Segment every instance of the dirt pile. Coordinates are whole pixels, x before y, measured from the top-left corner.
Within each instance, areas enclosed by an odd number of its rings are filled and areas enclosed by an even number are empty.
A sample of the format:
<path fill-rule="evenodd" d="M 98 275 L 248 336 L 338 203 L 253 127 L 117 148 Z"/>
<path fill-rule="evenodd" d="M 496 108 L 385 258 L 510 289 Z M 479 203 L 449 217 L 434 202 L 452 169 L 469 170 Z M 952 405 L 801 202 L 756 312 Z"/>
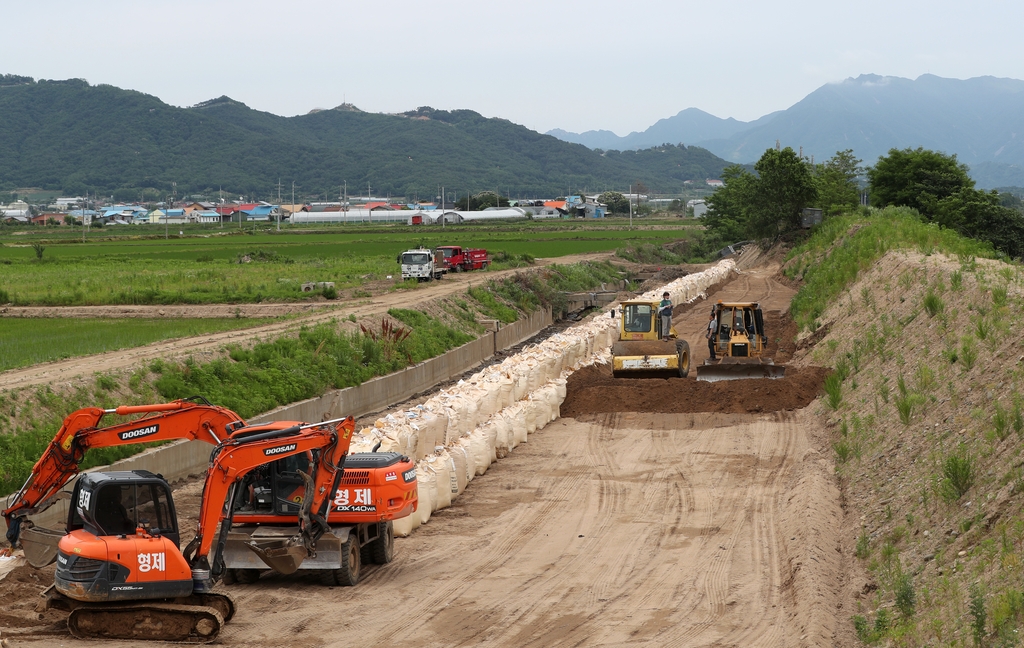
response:
<path fill-rule="evenodd" d="M 698 381 L 694 378 L 645 379 L 613 378 L 609 365 L 595 365 L 572 374 L 567 383 L 567 396 L 561 407 L 561 416 L 574 418 L 595 413 L 634 412 L 659 413 L 756 413 L 798 409 L 806 406 L 817 397 L 828 370 L 818 367 L 788 368 L 785 377 L 780 379 L 753 379 L 712 383 Z"/>

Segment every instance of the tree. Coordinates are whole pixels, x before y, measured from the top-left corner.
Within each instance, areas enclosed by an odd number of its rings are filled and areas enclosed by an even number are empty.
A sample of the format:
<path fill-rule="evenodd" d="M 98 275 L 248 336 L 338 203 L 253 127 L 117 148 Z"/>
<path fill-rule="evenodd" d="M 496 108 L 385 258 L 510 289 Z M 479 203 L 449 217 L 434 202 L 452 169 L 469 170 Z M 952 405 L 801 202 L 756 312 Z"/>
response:
<path fill-rule="evenodd" d="M 775 241 L 784 233 L 802 227 L 802 209 L 814 202 L 817 196 L 817 191 L 808 166 L 789 146 L 781 150 L 767 149 L 755 166 L 758 176 L 753 194 L 753 201 L 748 210 L 752 233 L 756 237 Z"/>
<path fill-rule="evenodd" d="M 854 157 L 852 149 L 848 149 L 843 151 L 839 151 L 831 158 L 825 162 L 815 166 L 814 177 L 818 195 L 817 206 L 821 208 L 825 216 L 832 216 L 837 215 L 856 207 L 859 203 L 859 195 L 858 180 L 863 171 L 860 160 Z"/>
<path fill-rule="evenodd" d="M 724 185 L 716 190 L 707 200 L 708 210 L 703 219 L 706 229 L 715 243 L 731 243 L 748 238 L 748 220 L 747 207 L 752 202 L 757 180 L 755 176 L 738 165 L 732 165 L 724 170 L 722 174 Z"/>
<path fill-rule="evenodd" d="M 974 189 L 974 181 L 969 177 L 966 166 L 957 162 L 956 156 L 919 148 L 915 149 L 891 149 L 887 156 L 880 157 L 875 166 L 867 170 L 872 205 L 879 207 L 890 205 L 906 206 L 914 208 L 930 219 L 934 213 L 938 202 L 957 193 L 962 189 Z"/>
<path fill-rule="evenodd" d="M 991 242 L 994 247 L 1012 257 L 1024 257 L 1024 216 L 1016 210 L 1000 205 L 999 195 L 994 191 L 988 193 L 968 188 L 962 188 L 958 192 L 935 203 L 933 221 L 968 237 Z"/>
<path fill-rule="evenodd" d="M 630 210 L 629 207 L 629 201 L 621 192 L 607 191 L 598 196 L 598 202 L 607 205 L 609 213 L 618 214 L 628 214 Z"/>
<path fill-rule="evenodd" d="M 736 164 L 723 170 L 723 185 L 708 199 L 709 211 L 704 219 L 710 235 L 725 244 L 744 239 L 759 238 L 773 242 L 786 233 L 802 226 L 802 209 L 814 203 L 818 193 L 809 166 L 790 147 L 781 150 L 767 149 L 755 166 L 756 176 Z"/>
<path fill-rule="evenodd" d="M 959 164 L 955 156 L 918 148 L 919 149 L 890 150 L 889 155 L 881 158 L 873 169 L 868 170 L 872 203 L 877 206 L 902 205 L 917 209 L 923 219 L 953 230 L 964 236 L 990 242 L 998 250 L 1013 257 L 1024 256 L 1024 216 L 1018 211 L 1001 204 L 1001 198 L 996 191 L 987 192 L 976 190 L 965 165 Z"/>

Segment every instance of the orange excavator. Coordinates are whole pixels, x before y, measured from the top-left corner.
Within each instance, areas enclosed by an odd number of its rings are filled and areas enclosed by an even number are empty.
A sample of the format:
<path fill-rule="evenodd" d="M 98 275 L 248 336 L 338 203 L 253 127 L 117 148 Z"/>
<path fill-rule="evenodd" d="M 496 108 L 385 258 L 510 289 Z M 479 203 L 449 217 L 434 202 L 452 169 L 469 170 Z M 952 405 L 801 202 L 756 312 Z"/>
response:
<path fill-rule="evenodd" d="M 13 546 L 22 546 L 29 562 L 38 569 L 56 560 L 58 542 L 65 532 L 33 525 L 28 516 L 43 511 L 62 496 L 61 490 L 76 474 L 87 449 L 177 439 L 199 440 L 214 446 L 248 426 L 237 413 L 195 397 L 161 404 L 116 407 L 112 409 L 86 408 L 70 413 L 9 508 L 3 512 L 8 524 L 7 538 Z M 316 559 L 302 562 L 302 570 L 315 570 L 325 584 L 355 585 L 364 563 L 390 563 L 394 555 L 393 521 L 415 512 L 418 502 L 415 464 L 406 456 L 391 452 L 349 454 L 345 472 L 334 491 L 327 515 L 332 531 L 324 537 Z M 231 530 L 224 552 L 225 582 L 254 582 L 266 568 L 268 555 L 260 556 L 258 552 L 284 549 L 293 535 L 305 486 L 301 473 L 312 471 L 307 454 L 268 457 L 268 461 L 245 476 L 231 503 L 235 527 Z M 104 415 L 145 415 L 128 422 L 98 428 Z M 277 565 L 287 567 L 280 557 Z"/>
<path fill-rule="evenodd" d="M 205 642 L 214 641 L 224 623 L 234 615 L 234 604 L 229 597 L 211 590 L 224 571 L 221 553 L 232 521 L 230 503 L 246 474 L 271 459 L 309 453 L 313 474 L 304 474 L 306 486 L 298 514 L 298 527 L 290 546 L 265 552 L 268 566 L 288 572 L 305 556 L 316 556 L 317 540 L 330 529 L 326 520 L 327 508 L 342 472 L 355 423 L 351 417 L 314 424 L 283 422 L 234 429 L 214 448 L 205 480 L 195 538 L 183 549 L 179 549 L 180 534 L 170 487 L 162 477 L 147 471 L 85 473 L 75 484 L 66 535 L 59 540 L 54 588 L 46 605 L 69 611 L 68 628 L 75 637 L 84 638 Z"/>

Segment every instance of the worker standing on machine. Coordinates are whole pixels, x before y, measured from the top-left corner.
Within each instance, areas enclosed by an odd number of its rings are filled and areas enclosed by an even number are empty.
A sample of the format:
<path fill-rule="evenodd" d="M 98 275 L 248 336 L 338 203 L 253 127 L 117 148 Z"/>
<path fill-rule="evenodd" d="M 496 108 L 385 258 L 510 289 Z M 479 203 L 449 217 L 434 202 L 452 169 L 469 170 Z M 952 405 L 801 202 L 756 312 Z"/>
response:
<path fill-rule="evenodd" d="M 670 297 L 670 292 L 663 292 L 663 298 L 659 304 L 658 313 L 661 320 L 661 336 L 663 341 L 669 341 L 669 337 L 671 329 L 672 319 L 672 303 Z"/>
<path fill-rule="evenodd" d="M 706 336 L 710 353 L 710 359 L 713 361 L 717 360 L 716 353 L 717 318 L 715 310 L 713 306 L 706 332 Z"/>

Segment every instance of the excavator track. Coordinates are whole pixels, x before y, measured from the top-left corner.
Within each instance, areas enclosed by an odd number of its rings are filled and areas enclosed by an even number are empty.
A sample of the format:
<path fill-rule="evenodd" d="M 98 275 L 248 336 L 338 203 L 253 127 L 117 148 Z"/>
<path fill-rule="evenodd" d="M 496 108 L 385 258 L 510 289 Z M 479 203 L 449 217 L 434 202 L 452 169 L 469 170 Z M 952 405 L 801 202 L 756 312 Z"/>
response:
<path fill-rule="evenodd" d="M 118 639 L 142 641 L 163 641 L 197 643 L 208 643 L 216 639 L 225 622 L 224 618 L 218 610 L 208 606 L 142 602 L 125 604 L 84 605 L 72 610 L 68 618 L 68 627 L 72 635 L 81 639 Z"/>

